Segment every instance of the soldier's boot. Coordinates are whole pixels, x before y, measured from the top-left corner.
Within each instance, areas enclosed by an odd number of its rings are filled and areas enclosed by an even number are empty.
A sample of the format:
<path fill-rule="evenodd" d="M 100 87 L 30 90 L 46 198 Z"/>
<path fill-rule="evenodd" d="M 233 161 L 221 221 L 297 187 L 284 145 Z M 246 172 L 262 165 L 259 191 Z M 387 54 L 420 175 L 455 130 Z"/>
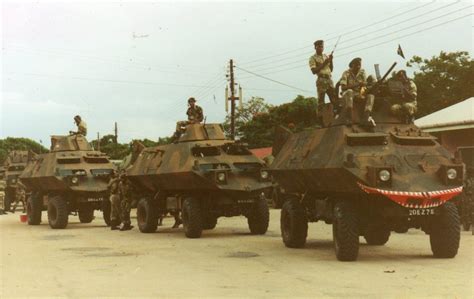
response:
<path fill-rule="evenodd" d="M 160 216 L 158 220 L 158 226 L 162 226 L 163 224 L 163 218 L 165 217 L 161 216 Z"/>
<path fill-rule="evenodd" d="M 111 230 L 118 230 L 120 229 L 119 224 L 117 221 L 111 221 L 111 225 L 109 226 L 111 226 Z"/>
<path fill-rule="evenodd" d="M 120 229 L 120 231 L 125 231 L 133 229 L 133 226 L 128 223 L 125 223 L 125 225 L 124 223 Z"/>

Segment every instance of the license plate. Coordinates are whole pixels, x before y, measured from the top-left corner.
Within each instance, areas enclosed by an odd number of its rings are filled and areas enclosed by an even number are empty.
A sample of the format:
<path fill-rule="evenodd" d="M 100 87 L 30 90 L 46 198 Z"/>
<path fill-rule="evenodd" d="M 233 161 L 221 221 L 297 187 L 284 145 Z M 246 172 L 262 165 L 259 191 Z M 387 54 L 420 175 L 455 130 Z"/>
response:
<path fill-rule="evenodd" d="M 236 201 L 239 203 L 252 203 L 255 201 L 251 199 L 241 199 Z"/>
<path fill-rule="evenodd" d="M 103 200 L 103 198 L 85 198 L 87 199 L 83 199 L 82 201 L 91 202 L 99 202 Z"/>
<path fill-rule="evenodd" d="M 409 216 L 424 216 L 435 215 L 435 210 L 432 208 L 424 208 L 420 209 L 409 209 L 408 211 Z"/>

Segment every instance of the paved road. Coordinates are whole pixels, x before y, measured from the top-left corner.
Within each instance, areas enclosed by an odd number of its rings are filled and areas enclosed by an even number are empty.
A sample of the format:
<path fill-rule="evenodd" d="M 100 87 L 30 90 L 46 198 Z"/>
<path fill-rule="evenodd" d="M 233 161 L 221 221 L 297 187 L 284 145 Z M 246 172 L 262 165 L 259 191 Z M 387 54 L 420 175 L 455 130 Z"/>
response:
<path fill-rule="evenodd" d="M 308 243 L 304 249 L 289 249 L 284 247 L 280 237 L 278 210 L 272 210 L 270 230 L 265 236 L 249 236 L 245 217 L 220 218 L 217 227 L 214 231 L 206 231 L 201 239 L 186 239 L 181 229 L 171 229 L 172 219 L 164 219 L 166 227 L 153 234 L 140 234 L 137 229 L 127 232 L 111 231 L 104 226 L 100 215 L 92 224 L 78 224 L 78 217 L 71 217 L 69 227 L 64 230 L 53 230 L 48 227 L 45 213 L 43 213 L 43 224 L 39 226 L 28 226 L 19 222 L 19 214 L 0 216 L 1 259 L 0 264 L 0 298 L 25 297 L 64 297 L 75 298 L 88 296 L 129 297 L 209 298 L 214 297 L 298 297 L 431 298 L 436 297 L 459 298 L 473 298 L 473 237 L 470 232 L 462 232 L 460 252 L 455 259 L 432 259 L 428 237 L 419 231 L 411 230 L 406 234 L 393 234 L 387 245 L 380 247 L 366 246 L 361 237 L 362 244 L 358 261 L 349 263 L 338 262 L 335 258 L 332 246 L 331 227 L 322 223 L 310 224 Z"/>

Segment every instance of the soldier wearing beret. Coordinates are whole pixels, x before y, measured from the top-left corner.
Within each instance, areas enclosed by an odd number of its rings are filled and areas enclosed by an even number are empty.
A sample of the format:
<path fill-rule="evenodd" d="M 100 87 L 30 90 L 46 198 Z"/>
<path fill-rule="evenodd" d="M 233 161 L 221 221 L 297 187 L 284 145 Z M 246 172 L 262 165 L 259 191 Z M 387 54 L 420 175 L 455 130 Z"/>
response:
<path fill-rule="evenodd" d="M 316 85 L 317 89 L 318 103 L 318 107 L 317 112 L 320 113 L 320 110 L 325 101 L 325 95 L 327 94 L 331 102 L 335 104 L 335 94 L 334 85 L 332 79 L 333 62 L 333 58 L 332 54 L 329 55 L 323 54 L 324 48 L 324 40 L 318 40 L 314 42 L 314 46 L 316 53 L 309 58 L 309 66 L 313 74 L 317 76 Z"/>
<path fill-rule="evenodd" d="M 363 124 L 372 127 L 376 125 L 371 115 L 374 103 L 374 95 L 370 94 L 364 94 L 367 86 L 367 77 L 364 69 L 361 68 L 361 58 L 354 58 L 349 64 L 349 69 L 343 72 L 342 76 L 339 82 L 343 93 L 342 95 L 347 114 L 345 115 L 349 121 L 352 121 L 352 111 L 354 99 L 360 101 L 365 99 L 365 107 Z"/>

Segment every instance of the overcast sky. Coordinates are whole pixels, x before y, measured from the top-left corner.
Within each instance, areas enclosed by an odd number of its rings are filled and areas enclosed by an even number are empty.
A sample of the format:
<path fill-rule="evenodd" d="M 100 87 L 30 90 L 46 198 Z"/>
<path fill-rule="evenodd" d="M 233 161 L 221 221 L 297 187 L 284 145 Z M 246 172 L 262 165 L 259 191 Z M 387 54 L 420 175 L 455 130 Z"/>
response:
<path fill-rule="evenodd" d="M 76 1 L 72 3 L 61 1 L 2 1 L 2 79 L 0 113 L 0 139 L 8 136 L 33 138 L 49 147 L 49 135 L 64 134 L 74 128 L 73 115 L 81 114 L 89 126 L 89 139 L 95 138 L 98 131 L 101 135 L 113 133 L 114 121 L 118 122 L 120 143 L 136 138 L 155 139 L 172 134 L 177 120 L 185 119 L 188 97 L 195 96 L 207 117 L 207 122 L 222 122 L 225 116 L 224 93 L 228 60 L 234 58 L 236 81 L 243 87 L 244 99 L 261 95 L 269 104 L 280 104 L 292 100 L 299 94 L 312 97 L 315 93 L 315 79 L 308 68 L 308 58 L 314 52 L 312 43 L 317 39 L 324 39 L 329 53 L 338 37 L 342 36 L 334 55 L 336 81 L 353 57 L 362 57 L 367 73 L 373 73 L 373 63 L 379 63 L 384 71 L 396 60 L 401 68 L 405 61 L 395 53 L 399 43 L 408 57 L 415 55 L 430 57 L 442 51 L 473 51 L 473 1 L 409 1 L 281 2 L 178 2 Z M 285 86 L 247 73 L 243 69 L 291 86 Z"/>

